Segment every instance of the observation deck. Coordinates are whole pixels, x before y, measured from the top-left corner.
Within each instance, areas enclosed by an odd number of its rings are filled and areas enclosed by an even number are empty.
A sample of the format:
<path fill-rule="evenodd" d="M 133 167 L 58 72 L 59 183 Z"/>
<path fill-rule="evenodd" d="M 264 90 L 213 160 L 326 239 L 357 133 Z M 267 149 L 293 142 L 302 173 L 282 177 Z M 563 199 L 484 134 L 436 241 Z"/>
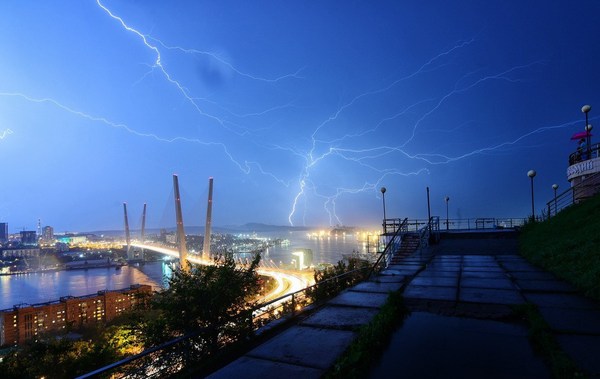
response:
<path fill-rule="evenodd" d="M 600 143 L 592 144 L 589 149 L 579 149 L 569 155 L 569 166 L 567 169 L 567 180 L 571 183 L 571 188 L 576 187 L 576 189 L 573 193 L 573 199 L 575 203 L 593 196 L 598 190 L 598 185 L 585 185 L 584 181 L 589 177 L 600 172 Z"/>

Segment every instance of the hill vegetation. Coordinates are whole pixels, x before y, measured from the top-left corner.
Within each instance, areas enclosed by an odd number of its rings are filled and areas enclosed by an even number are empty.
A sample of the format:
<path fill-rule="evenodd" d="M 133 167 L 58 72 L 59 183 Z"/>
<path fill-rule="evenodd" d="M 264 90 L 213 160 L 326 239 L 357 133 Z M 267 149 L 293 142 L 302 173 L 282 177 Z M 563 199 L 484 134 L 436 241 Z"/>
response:
<path fill-rule="evenodd" d="M 523 228 L 519 241 L 521 254 L 533 263 L 542 267 L 576 286 L 587 296 L 600 300 L 600 194 L 595 197 L 566 209 L 562 211 L 547 221 L 536 223 L 530 223 Z"/>

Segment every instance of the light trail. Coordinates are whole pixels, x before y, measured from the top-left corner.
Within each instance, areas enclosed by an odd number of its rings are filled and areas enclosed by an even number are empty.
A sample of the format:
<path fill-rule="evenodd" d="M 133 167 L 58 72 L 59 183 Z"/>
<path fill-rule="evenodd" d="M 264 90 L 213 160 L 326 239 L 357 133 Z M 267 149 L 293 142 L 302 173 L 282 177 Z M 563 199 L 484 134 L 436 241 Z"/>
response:
<path fill-rule="evenodd" d="M 276 268 L 260 268 L 256 270 L 258 274 L 271 277 L 276 281 L 277 287 L 272 291 L 264 296 L 263 300 L 267 301 L 273 299 L 284 296 L 303 289 L 310 285 L 310 281 L 305 278 L 306 274 L 295 272 L 291 270 L 284 270 Z M 134 247 L 150 250 L 176 258 L 179 258 L 179 252 L 170 248 L 133 242 L 130 245 Z M 188 261 L 196 264 L 205 265 L 214 265 L 215 262 L 211 259 L 202 259 L 201 257 L 188 254 Z"/>

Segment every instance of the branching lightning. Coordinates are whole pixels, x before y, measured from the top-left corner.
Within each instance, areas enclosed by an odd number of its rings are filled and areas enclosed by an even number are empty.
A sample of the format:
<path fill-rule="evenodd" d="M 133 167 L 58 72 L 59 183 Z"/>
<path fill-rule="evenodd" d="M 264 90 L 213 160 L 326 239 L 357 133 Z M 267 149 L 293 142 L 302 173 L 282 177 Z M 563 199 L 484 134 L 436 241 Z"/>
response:
<path fill-rule="evenodd" d="M 239 75 L 250 79 L 270 83 L 274 83 L 285 79 L 294 78 L 298 79 L 303 77 L 298 75 L 305 69 L 300 67 L 296 72 L 273 78 L 267 78 L 254 75 L 242 71 L 229 62 L 224 59 L 214 52 L 204 51 L 176 46 L 169 46 L 154 37 L 146 36 L 147 38 L 156 42 L 166 49 L 171 50 L 176 50 L 187 54 L 198 55 L 205 55 L 217 61 Z"/>
<path fill-rule="evenodd" d="M 0 140 L 2 140 L 9 135 L 13 134 L 13 131 L 10 129 L 6 129 L 0 132 Z"/>

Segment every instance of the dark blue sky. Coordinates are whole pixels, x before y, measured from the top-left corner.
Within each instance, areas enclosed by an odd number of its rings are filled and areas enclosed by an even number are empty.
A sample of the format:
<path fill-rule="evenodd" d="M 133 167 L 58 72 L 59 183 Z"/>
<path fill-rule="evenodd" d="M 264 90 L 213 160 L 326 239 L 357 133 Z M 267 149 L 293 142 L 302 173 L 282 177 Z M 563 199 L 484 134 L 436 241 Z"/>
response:
<path fill-rule="evenodd" d="M 536 208 L 540 211 L 552 195 L 553 182 L 566 189 L 567 156 L 576 146 L 568 138 L 585 127 L 580 106 L 591 103 L 592 125 L 600 114 L 600 1 L 446 1 L 250 2 L 228 1 L 61 1 L 47 2 L 9 0 L 0 2 L 0 160 L 3 169 L 0 185 L 0 220 L 9 222 L 11 231 L 35 227 L 38 218 L 60 231 L 122 228 L 122 202 L 128 202 L 134 226 L 138 225 L 143 202 L 147 202 L 149 227 L 173 226 L 172 173 L 179 173 L 186 225 L 204 225 L 208 176 L 215 177 L 213 225 L 241 224 L 249 222 L 302 225 L 379 225 L 382 213 L 380 187 L 386 186 L 387 217 L 426 217 L 426 187 L 430 186 L 433 214 L 445 214 L 444 196 L 450 196 L 450 217 L 525 217 L 530 209 L 528 169 L 536 169 Z"/>

